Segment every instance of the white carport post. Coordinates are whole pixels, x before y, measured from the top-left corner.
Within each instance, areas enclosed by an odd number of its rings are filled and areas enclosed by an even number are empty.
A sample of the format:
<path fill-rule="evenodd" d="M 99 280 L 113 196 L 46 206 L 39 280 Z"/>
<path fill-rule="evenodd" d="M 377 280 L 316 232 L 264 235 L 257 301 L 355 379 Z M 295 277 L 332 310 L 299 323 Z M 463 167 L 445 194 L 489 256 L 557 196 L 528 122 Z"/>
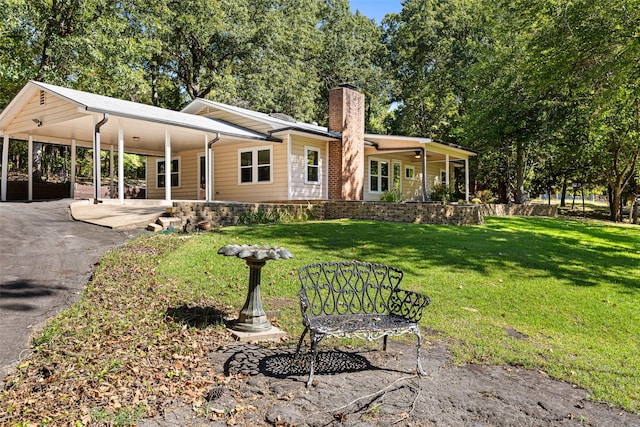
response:
<path fill-rule="evenodd" d="M 165 127 L 165 201 L 170 202 L 171 200 L 171 139 L 169 129 Z"/>
<path fill-rule="evenodd" d="M 115 175 L 114 166 L 114 146 L 110 144 L 109 159 L 110 159 L 109 164 L 109 169 L 110 183 L 109 187 L 110 191 L 110 198 L 114 198 L 115 187 L 114 184 Z"/>
<path fill-rule="evenodd" d="M 77 140 L 73 139 L 71 141 L 71 161 L 70 190 L 70 196 L 72 199 L 75 198 L 75 187 L 76 173 L 77 157 L 76 150 L 77 152 L 76 141 Z"/>
<path fill-rule="evenodd" d="M 469 181 L 470 183 L 469 174 L 469 160 L 467 157 L 464 161 L 465 166 L 465 198 L 466 202 L 469 202 Z"/>
<path fill-rule="evenodd" d="M 124 142 L 124 132 L 123 127 L 121 122 L 119 122 L 118 137 L 118 193 L 120 204 L 124 206 Z"/>
<path fill-rule="evenodd" d="M 5 134 L 3 139 L 2 160 L 2 175 L 1 173 L 0 200 L 5 202 L 7 199 L 7 191 L 8 169 L 8 165 L 9 143 L 9 135 Z"/>
<path fill-rule="evenodd" d="M 28 140 L 28 200 L 31 201 L 33 200 L 33 139 L 32 135 L 29 135 Z"/>

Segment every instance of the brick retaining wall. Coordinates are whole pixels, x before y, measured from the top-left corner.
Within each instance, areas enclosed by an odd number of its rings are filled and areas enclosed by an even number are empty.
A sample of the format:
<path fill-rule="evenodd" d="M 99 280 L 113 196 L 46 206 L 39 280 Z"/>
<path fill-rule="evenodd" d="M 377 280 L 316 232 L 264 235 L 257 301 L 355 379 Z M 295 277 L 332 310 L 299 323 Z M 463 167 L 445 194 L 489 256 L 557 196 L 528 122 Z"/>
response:
<path fill-rule="evenodd" d="M 401 203 L 350 201 L 329 201 L 325 202 L 301 203 L 254 203 L 232 202 L 174 202 L 170 215 L 181 218 L 184 225 L 188 219 L 193 223 L 205 220 L 215 225 L 226 225 L 239 223 L 275 222 L 279 219 L 286 221 L 315 219 L 315 220 L 348 218 L 355 219 L 429 224 L 468 225 L 484 225 L 484 216 L 544 216 L 555 217 L 557 213 L 557 206 L 532 204 L 522 205 L 446 205 L 434 203 L 409 202 Z"/>
<path fill-rule="evenodd" d="M 219 202 L 174 202 L 170 212 L 171 216 L 182 218 L 183 226 L 188 219 L 194 224 L 200 221 L 209 221 L 213 225 L 227 225 L 240 223 L 275 222 L 279 218 L 286 220 L 320 220 L 325 219 L 324 210 L 324 204 L 270 203 Z"/>

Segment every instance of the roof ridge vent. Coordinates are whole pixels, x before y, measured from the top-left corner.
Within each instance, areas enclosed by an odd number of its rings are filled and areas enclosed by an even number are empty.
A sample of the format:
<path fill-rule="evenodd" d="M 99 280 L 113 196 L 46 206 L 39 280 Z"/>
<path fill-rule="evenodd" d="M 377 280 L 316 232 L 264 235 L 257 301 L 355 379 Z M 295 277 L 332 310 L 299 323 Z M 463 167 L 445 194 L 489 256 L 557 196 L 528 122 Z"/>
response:
<path fill-rule="evenodd" d="M 293 123 L 297 123 L 297 120 L 293 117 L 287 114 L 283 113 L 274 112 L 269 114 L 269 116 L 282 120 Z"/>

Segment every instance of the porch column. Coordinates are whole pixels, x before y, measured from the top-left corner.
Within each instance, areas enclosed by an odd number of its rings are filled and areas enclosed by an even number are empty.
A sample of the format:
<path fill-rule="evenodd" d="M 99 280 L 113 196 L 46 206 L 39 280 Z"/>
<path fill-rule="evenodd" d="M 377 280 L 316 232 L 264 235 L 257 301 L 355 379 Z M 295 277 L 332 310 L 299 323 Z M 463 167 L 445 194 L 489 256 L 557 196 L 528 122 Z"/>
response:
<path fill-rule="evenodd" d="M 118 193 L 120 204 L 124 205 L 125 192 L 124 191 L 124 133 L 123 127 L 120 121 L 118 132 Z"/>
<path fill-rule="evenodd" d="M 469 160 L 467 157 L 465 160 L 465 198 L 466 202 L 469 202 Z"/>
<path fill-rule="evenodd" d="M 109 188 L 110 194 L 110 198 L 114 198 L 115 187 L 114 184 L 115 175 L 114 170 L 114 146 L 110 144 L 109 159 L 110 159 L 109 164 L 109 168 L 110 184 Z"/>
<path fill-rule="evenodd" d="M 28 138 L 28 196 L 28 200 L 31 201 L 33 200 L 33 138 L 31 134 Z"/>
<path fill-rule="evenodd" d="M 71 143 L 71 158 L 70 191 L 70 196 L 72 199 L 75 198 L 75 183 L 76 177 L 77 157 L 77 153 L 76 140 L 72 138 Z"/>
<path fill-rule="evenodd" d="M 422 153 L 422 202 L 426 202 L 428 198 L 427 179 L 427 156 L 426 149 L 422 148 Z"/>
<path fill-rule="evenodd" d="M 446 174 L 445 183 L 448 188 L 449 187 L 450 181 L 450 159 L 448 153 L 445 157 L 445 176 Z"/>
<path fill-rule="evenodd" d="M 169 203 L 171 200 L 171 141 L 169 129 L 165 129 L 165 200 Z"/>
<path fill-rule="evenodd" d="M 2 160 L 1 187 L 0 185 L 0 201 L 7 201 L 7 191 L 8 169 L 8 165 L 9 143 L 9 135 L 5 134 L 3 139 Z"/>

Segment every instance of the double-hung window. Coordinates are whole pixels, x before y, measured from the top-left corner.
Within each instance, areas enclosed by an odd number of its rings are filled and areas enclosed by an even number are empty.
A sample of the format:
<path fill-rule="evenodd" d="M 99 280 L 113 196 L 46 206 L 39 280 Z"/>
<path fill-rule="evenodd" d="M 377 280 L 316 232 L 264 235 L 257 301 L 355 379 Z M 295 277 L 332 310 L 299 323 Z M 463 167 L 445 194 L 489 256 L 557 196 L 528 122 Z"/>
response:
<path fill-rule="evenodd" d="M 170 163 L 170 182 L 171 187 L 180 187 L 180 158 L 173 158 Z M 165 188 L 166 184 L 166 162 L 163 160 L 157 160 L 157 169 L 156 167 L 157 175 L 157 188 Z"/>
<path fill-rule="evenodd" d="M 389 190 L 390 177 L 389 176 L 389 160 L 374 159 L 370 159 L 369 166 L 369 181 L 370 185 L 369 190 L 370 193 L 381 193 Z"/>
<path fill-rule="evenodd" d="M 268 182 L 272 182 L 272 150 L 270 146 L 266 148 L 243 149 L 239 150 L 239 182 L 242 184 Z"/>
<path fill-rule="evenodd" d="M 306 183 L 315 184 L 320 181 L 320 153 L 318 149 L 314 148 L 306 147 L 305 149 L 306 157 L 305 180 Z"/>

